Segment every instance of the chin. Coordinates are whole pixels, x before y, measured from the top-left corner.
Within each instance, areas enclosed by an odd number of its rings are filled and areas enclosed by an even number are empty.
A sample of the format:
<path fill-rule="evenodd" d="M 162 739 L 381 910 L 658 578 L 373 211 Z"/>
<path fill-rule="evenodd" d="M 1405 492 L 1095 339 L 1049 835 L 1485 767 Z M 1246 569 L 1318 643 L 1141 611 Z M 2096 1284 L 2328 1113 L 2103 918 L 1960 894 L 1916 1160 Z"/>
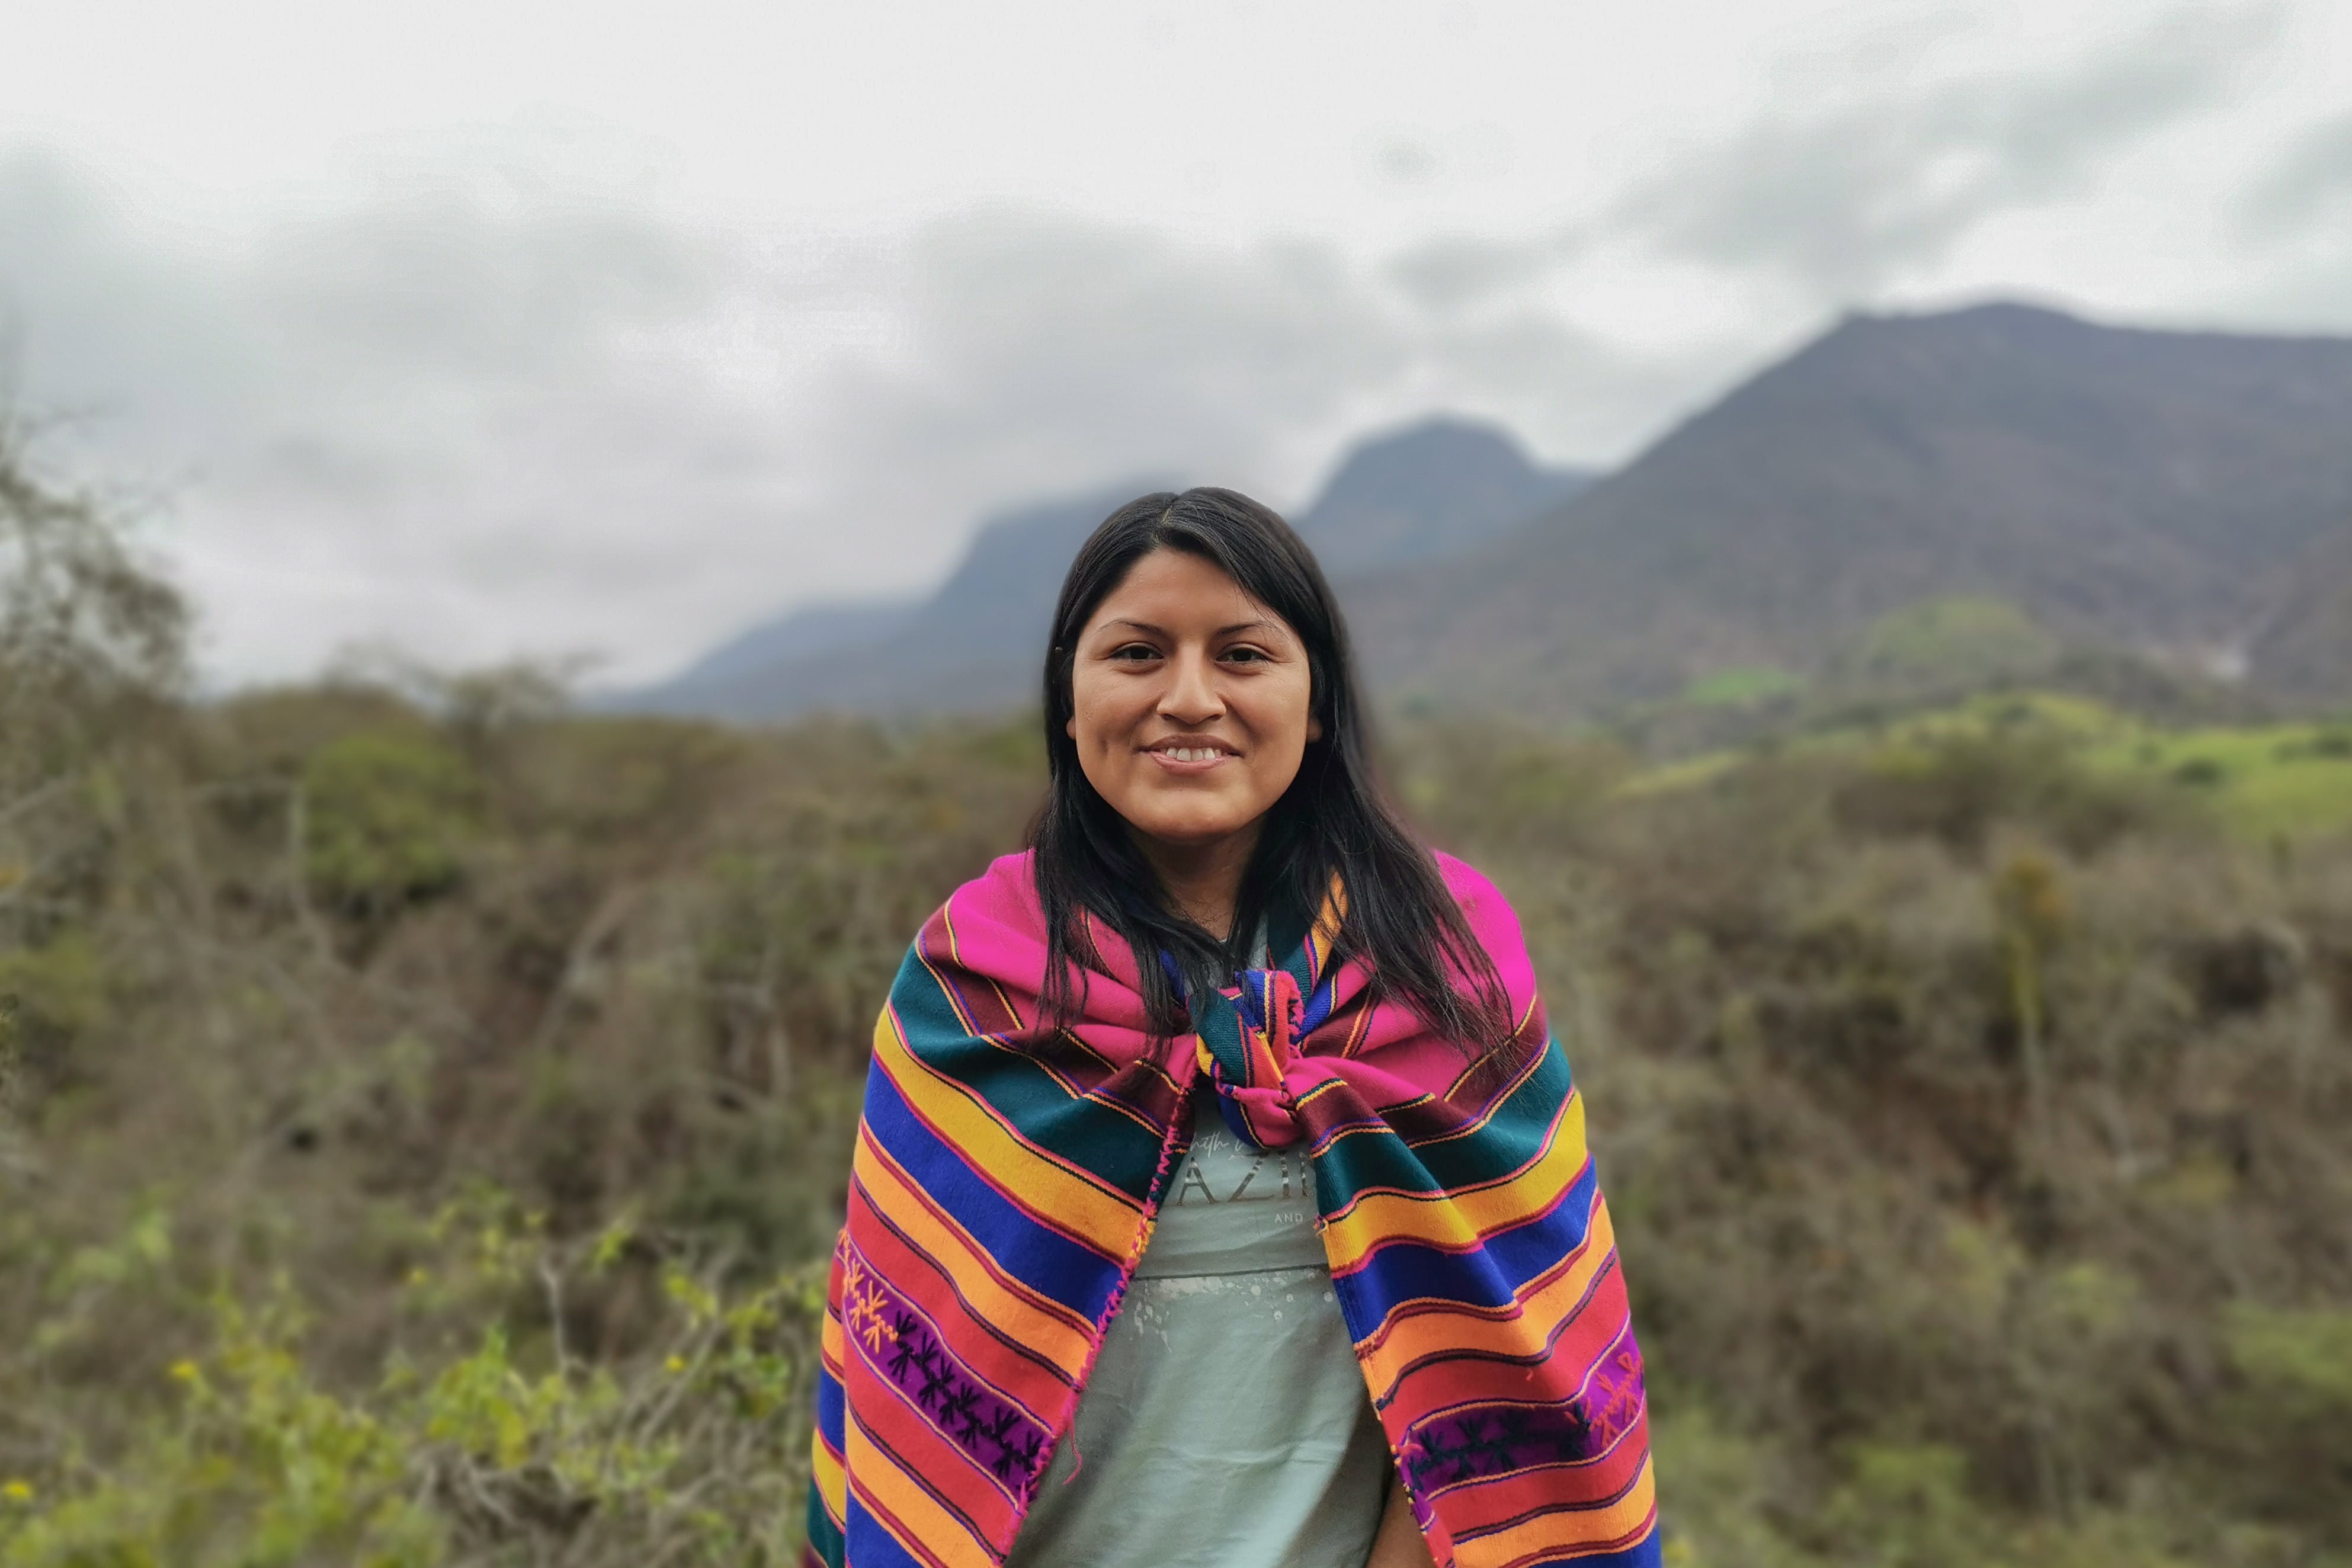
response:
<path fill-rule="evenodd" d="M 1191 846 L 1213 843 L 1248 827 L 1248 820 L 1207 819 L 1188 815 L 1140 821 L 1134 824 L 1150 837 L 1171 844 Z"/>

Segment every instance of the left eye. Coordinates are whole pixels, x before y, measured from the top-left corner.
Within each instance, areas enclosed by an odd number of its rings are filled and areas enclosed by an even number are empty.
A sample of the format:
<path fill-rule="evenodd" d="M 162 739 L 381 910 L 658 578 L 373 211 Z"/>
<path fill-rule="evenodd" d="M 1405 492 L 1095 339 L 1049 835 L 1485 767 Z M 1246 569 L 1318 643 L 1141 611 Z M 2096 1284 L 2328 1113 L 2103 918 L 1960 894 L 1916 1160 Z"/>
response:
<path fill-rule="evenodd" d="M 1225 651 L 1223 657 L 1230 661 L 1253 662 L 1265 662 L 1268 656 L 1261 650 L 1246 647 L 1238 647 Z"/>

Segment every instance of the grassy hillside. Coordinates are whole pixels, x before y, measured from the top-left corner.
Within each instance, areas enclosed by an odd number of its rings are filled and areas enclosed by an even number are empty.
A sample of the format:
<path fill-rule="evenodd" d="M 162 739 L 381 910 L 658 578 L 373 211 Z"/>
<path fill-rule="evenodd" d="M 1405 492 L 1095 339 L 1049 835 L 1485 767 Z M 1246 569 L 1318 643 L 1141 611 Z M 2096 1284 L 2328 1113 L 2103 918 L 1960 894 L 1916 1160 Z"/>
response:
<path fill-rule="evenodd" d="M 2143 795 L 2151 808 L 2210 821 L 2249 841 L 2273 843 L 2326 837 L 2352 827 L 2352 720 L 2183 727 L 2160 727 L 2078 696 L 2026 690 L 1984 695 L 1877 723 L 1835 725 L 1767 743 L 1774 754 L 1839 759 L 1882 776 L 1930 775 L 1954 768 L 1964 757 L 2046 754 L 2085 778 Z M 1637 771 L 1621 786 L 1630 794 L 1666 792 L 1717 779 L 1758 754 L 1750 748 L 1719 750 Z"/>

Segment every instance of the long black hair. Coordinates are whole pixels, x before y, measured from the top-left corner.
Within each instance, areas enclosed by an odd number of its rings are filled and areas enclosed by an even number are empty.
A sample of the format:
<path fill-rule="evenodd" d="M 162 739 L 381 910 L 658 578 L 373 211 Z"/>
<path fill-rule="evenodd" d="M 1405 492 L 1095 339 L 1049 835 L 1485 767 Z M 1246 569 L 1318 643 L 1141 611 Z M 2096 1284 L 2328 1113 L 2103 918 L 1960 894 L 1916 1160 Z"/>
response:
<path fill-rule="evenodd" d="M 1310 919 L 1338 875 L 1346 906 L 1331 962 L 1366 958 L 1376 996 L 1403 1001 L 1433 1030 L 1477 1058 L 1506 1043 L 1515 1025 L 1497 970 L 1472 934 L 1430 854 L 1403 825 L 1376 783 L 1369 721 L 1339 604 L 1310 549 L 1275 511 L 1231 489 L 1205 487 L 1145 496 L 1115 510 L 1080 547 L 1059 592 L 1043 676 L 1049 791 L 1030 839 L 1048 936 L 1044 998 L 1049 1016 L 1066 1024 L 1083 1008 L 1084 961 L 1097 958 L 1084 916 L 1089 913 L 1132 946 L 1153 1027 L 1167 1038 L 1190 1030 L 1184 1002 L 1153 955 L 1165 950 L 1190 984 L 1223 979 L 1244 965 L 1260 918 L 1275 908 L 1303 909 Z M 1248 595 L 1286 622 L 1305 643 L 1320 740 L 1308 743 L 1297 777 L 1267 814 L 1244 880 L 1229 936 L 1222 941 L 1174 910 L 1123 820 L 1085 777 L 1070 725 L 1076 649 L 1089 618 L 1142 558 L 1160 549 L 1183 550 L 1217 565 Z"/>

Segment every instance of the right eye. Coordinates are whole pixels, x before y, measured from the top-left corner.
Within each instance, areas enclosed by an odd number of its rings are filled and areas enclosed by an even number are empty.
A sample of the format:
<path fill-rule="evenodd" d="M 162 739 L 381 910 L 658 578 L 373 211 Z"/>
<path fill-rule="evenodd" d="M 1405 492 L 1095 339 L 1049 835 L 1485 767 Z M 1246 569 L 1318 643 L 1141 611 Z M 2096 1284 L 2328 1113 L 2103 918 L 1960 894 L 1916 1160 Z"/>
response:
<path fill-rule="evenodd" d="M 1159 650 L 1147 643 L 1137 643 L 1119 646 L 1108 655 L 1113 661 L 1139 662 L 1159 658 Z"/>

